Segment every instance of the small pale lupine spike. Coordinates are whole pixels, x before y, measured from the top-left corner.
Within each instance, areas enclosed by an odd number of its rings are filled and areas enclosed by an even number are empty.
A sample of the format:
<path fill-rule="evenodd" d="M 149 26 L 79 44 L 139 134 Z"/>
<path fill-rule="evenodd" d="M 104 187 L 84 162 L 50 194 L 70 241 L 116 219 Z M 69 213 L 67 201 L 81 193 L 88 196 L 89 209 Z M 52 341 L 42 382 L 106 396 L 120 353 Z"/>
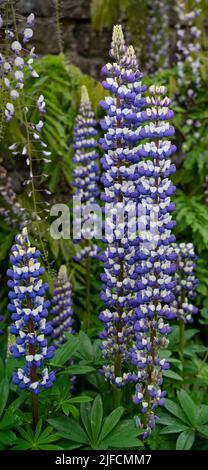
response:
<path fill-rule="evenodd" d="M 165 391 L 161 388 L 163 370 L 170 368 L 167 359 L 163 358 L 161 350 L 167 347 L 168 343 L 166 336 L 171 331 L 168 320 L 174 317 L 174 291 L 176 283 L 174 277 L 176 257 L 176 253 L 172 244 L 176 239 L 171 232 L 175 225 L 171 214 L 174 209 L 174 205 L 171 201 L 171 196 L 176 189 L 169 178 L 175 170 L 170 158 L 177 148 L 171 142 L 170 138 L 174 133 L 174 128 L 168 121 L 174 114 L 169 108 L 171 101 L 165 96 L 166 90 L 164 86 L 154 86 L 149 87 L 149 95 L 146 100 L 147 106 L 145 111 L 149 123 L 144 126 L 141 132 L 146 142 L 140 145 L 140 153 L 143 157 L 142 161 L 138 163 L 138 170 L 141 176 L 137 187 L 140 194 L 140 199 L 146 215 L 146 226 L 150 228 L 142 233 L 141 244 L 138 248 L 138 259 L 142 260 L 136 265 L 142 274 L 137 283 L 138 293 L 137 297 L 138 305 L 135 310 L 136 315 L 134 326 L 136 341 L 132 349 L 132 363 L 138 366 L 139 374 L 139 380 L 136 386 L 136 392 L 133 398 L 135 404 L 139 404 L 142 415 L 142 425 L 144 429 L 143 438 L 148 438 L 155 425 L 155 408 L 164 404 Z M 142 243 L 146 250 L 146 259 L 139 257 Z"/>
<path fill-rule="evenodd" d="M 13 25 L 14 30 L 17 26 L 17 32 L 18 39 L 15 38 L 15 35 L 12 29 L 8 28 L 8 20 L 5 13 L 5 18 L 0 15 L 0 24 L 5 24 L 5 39 L 1 45 L 0 63 L 3 70 L 0 80 L 1 89 L 4 96 L 5 105 L 2 107 L 6 122 L 9 122 L 15 114 L 15 107 L 12 103 L 19 98 L 21 90 L 24 88 L 25 74 L 23 70 L 26 66 L 34 78 L 38 76 L 32 66 L 33 59 L 30 54 L 30 51 L 25 49 L 25 44 L 33 37 L 33 31 L 31 28 L 34 22 L 34 14 L 29 15 L 29 23 L 25 24 L 25 28 L 21 21 L 21 27 L 19 27 L 18 19 L 16 25 Z"/>
<path fill-rule="evenodd" d="M 7 284 L 10 289 L 8 311 L 11 313 L 12 321 L 10 332 L 16 336 L 16 343 L 9 348 L 15 359 L 24 358 L 26 364 L 13 374 L 13 383 L 18 385 L 22 389 L 26 389 L 35 394 L 39 393 L 40 388 L 48 388 L 52 387 L 55 377 L 54 372 L 49 372 L 47 367 L 45 361 L 53 356 L 54 350 L 53 346 L 48 347 L 48 342 L 44 335 L 51 333 L 52 329 L 51 324 L 46 322 L 48 314 L 49 301 L 45 299 L 45 294 L 48 288 L 48 284 L 44 283 L 41 278 L 45 271 L 40 262 L 41 252 L 35 248 L 31 246 L 26 228 L 24 228 L 21 234 L 16 236 L 14 245 L 12 246 L 10 260 L 12 265 L 12 269 L 8 269 L 7 274 L 10 279 Z"/>
<path fill-rule="evenodd" d="M 98 147 L 96 123 L 90 100 L 88 94 L 87 88 L 84 85 L 81 90 L 81 97 L 79 113 L 77 116 L 74 129 L 74 146 L 75 152 L 73 160 L 75 167 L 73 173 L 73 185 L 75 189 L 74 195 L 79 198 L 82 205 L 82 237 L 75 240 L 73 240 L 79 244 L 82 238 L 81 250 L 74 259 L 78 262 L 87 256 L 92 258 L 98 254 L 98 247 L 92 243 L 86 243 L 86 247 L 83 242 L 89 240 L 87 224 L 90 215 L 84 215 L 85 211 L 89 205 L 95 203 L 98 196 L 99 198 L 99 189 L 98 185 L 99 179 L 99 168 L 96 161 L 99 156 L 98 151 Z M 75 216 L 76 214 L 76 207 L 75 210 Z"/>
<path fill-rule="evenodd" d="M 197 259 L 195 252 L 193 243 L 181 243 L 173 245 L 174 249 L 177 254 L 177 260 L 176 267 L 177 267 L 175 275 L 176 284 L 175 291 L 176 299 L 173 304 L 176 318 L 179 320 L 183 320 L 186 323 L 193 323 L 193 315 L 198 314 L 198 308 L 191 302 L 196 296 L 196 288 L 198 284 L 198 279 L 196 278 L 195 271 L 196 266 L 195 262 Z"/>
<path fill-rule="evenodd" d="M 104 330 L 100 336 L 102 340 L 101 349 L 106 363 L 102 370 L 106 380 L 120 388 L 129 381 L 137 381 L 138 375 L 128 370 L 131 362 L 130 346 L 134 338 L 133 322 L 134 318 L 134 305 L 137 295 L 137 280 L 138 274 L 136 270 L 138 236 L 128 222 L 128 217 L 133 220 L 134 210 L 140 196 L 137 189 L 140 176 L 137 169 L 140 156 L 138 145 L 142 129 L 142 124 L 146 119 L 146 115 L 143 109 L 146 103 L 143 93 L 146 88 L 142 83 L 143 74 L 139 70 L 134 50 L 132 46 L 125 48 L 121 26 L 116 26 L 113 31 L 113 37 L 110 54 L 115 61 L 107 64 L 101 69 L 104 76 L 103 87 L 112 94 L 100 103 L 106 114 L 101 124 L 105 134 L 100 141 L 104 151 L 101 161 L 103 171 L 101 180 L 104 190 L 101 197 L 105 204 L 105 238 L 106 248 L 102 258 L 104 265 L 104 272 L 102 276 L 102 288 L 101 297 L 107 307 L 98 315 L 104 326 Z M 122 214 L 125 209 L 126 213 L 122 220 Z M 116 222 L 120 219 L 120 223 Z"/>
<path fill-rule="evenodd" d="M 190 83 L 189 77 L 191 73 L 197 89 L 200 85 L 201 80 L 200 69 L 201 33 L 197 23 L 197 20 L 201 13 L 200 4 L 199 6 L 201 0 L 195 0 L 195 5 L 187 10 L 187 6 L 185 0 L 176 0 L 175 8 L 177 16 L 176 31 L 177 39 L 176 46 L 177 46 L 176 55 L 179 86 L 184 85 L 188 88 L 188 96 L 193 99 L 195 95 L 195 91 L 189 87 Z"/>
<path fill-rule="evenodd" d="M 148 9 L 147 32 L 146 42 L 147 54 L 147 66 L 148 74 L 153 74 L 159 70 L 162 70 L 170 66 L 170 35 L 169 30 L 170 8 L 170 3 L 166 0 L 148 0 L 147 3 Z"/>
<path fill-rule="evenodd" d="M 53 340 L 54 345 L 56 346 L 65 342 L 66 338 L 65 333 L 67 332 L 73 334 L 74 332 L 72 326 L 74 322 L 73 315 L 73 310 L 72 303 L 73 305 L 72 292 L 72 287 L 68 277 L 66 266 L 62 265 L 59 270 L 57 279 L 55 283 L 55 288 L 53 293 L 52 308 L 50 313 L 52 314 L 53 318 L 51 322 L 53 327 L 52 335 L 51 336 Z"/>

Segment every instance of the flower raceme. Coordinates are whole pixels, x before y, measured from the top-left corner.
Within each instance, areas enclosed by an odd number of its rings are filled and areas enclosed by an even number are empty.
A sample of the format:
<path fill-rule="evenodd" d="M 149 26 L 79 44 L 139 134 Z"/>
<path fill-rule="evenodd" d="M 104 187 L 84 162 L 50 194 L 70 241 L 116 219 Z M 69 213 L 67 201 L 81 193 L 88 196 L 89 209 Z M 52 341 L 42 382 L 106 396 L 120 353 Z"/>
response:
<path fill-rule="evenodd" d="M 25 69 L 29 70 L 29 71 L 34 78 L 39 77 L 33 67 L 33 63 L 36 56 L 33 48 L 26 50 L 25 46 L 33 37 L 33 27 L 35 18 L 33 12 L 29 15 L 23 28 L 22 27 L 23 25 L 15 31 L 11 30 L 5 12 L 5 18 L 0 15 L 0 28 L 5 27 L 5 42 L 2 49 L 2 53 L 0 55 L 0 60 L 1 68 L 3 72 L 1 78 L 1 86 L 5 101 L 4 112 L 6 122 L 9 122 L 12 118 L 15 112 L 15 107 L 13 103 L 15 101 L 19 98 L 21 91 L 24 87 Z M 14 24 L 14 29 L 17 27 Z"/>
<path fill-rule="evenodd" d="M 178 244 L 174 244 L 174 249 L 177 254 L 177 267 L 175 275 L 176 285 L 175 291 L 176 299 L 173 304 L 176 318 L 179 320 L 183 320 L 186 323 L 193 323 L 193 315 L 198 314 L 198 308 L 194 305 L 193 305 L 192 301 L 196 296 L 196 288 L 198 284 L 198 280 L 195 275 L 195 270 L 197 257 L 195 253 L 193 243 L 180 243 Z"/>
<path fill-rule="evenodd" d="M 96 161 L 99 155 L 97 149 L 98 145 L 97 136 L 96 123 L 90 100 L 88 94 L 87 88 L 84 85 L 81 90 L 81 99 L 79 113 L 77 116 L 74 131 L 74 145 L 75 153 L 73 161 L 76 165 L 73 172 L 73 185 L 75 189 L 74 195 L 81 198 L 83 209 L 96 201 L 96 199 L 99 195 L 99 189 L 98 185 L 99 177 L 98 173 L 99 169 Z M 87 246 L 83 246 L 81 250 L 75 258 L 78 262 L 87 257 L 96 257 L 98 249 L 94 244 L 87 243 Z M 85 240 L 89 240 L 90 234 L 87 224 L 88 217 L 84 217 L 82 232 L 82 236 Z"/>
<path fill-rule="evenodd" d="M 119 205 L 130 208 L 135 201 L 143 207 L 145 215 L 145 228 L 142 216 L 137 224 L 137 233 L 132 237 L 128 237 L 126 217 L 122 221 L 123 238 L 117 228 L 110 237 L 106 236 L 107 247 L 103 256 L 104 267 L 102 296 L 107 308 L 100 315 L 104 328 L 101 347 L 104 358 L 108 361 L 102 372 L 108 381 L 120 388 L 128 381 L 133 381 L 136 385 L 136 392 L 134 396 L 134 403 L 139 405 L 142 413 L 143 438 L 147 438 L 155 424 L 155 407 L 164 403 L 165 392 L 161 391 L 162 371 L 170 366 L 160 355 L 161 349 L 167 347 L 168 341 L 166 336 L 170 331 L 168 320 L 175 317 L 171 307 L 174 297 L 175 280 L 174 276 L 176 255 L 172 246 L 175 239 L 171 232 L 175 225 L 171 215 L 175 207 L 171 200 L 171 196 L 176 189 L 169 178 L 175 170 L 170 158 L 176 149 L 169 139 L 174 133 L 174 128 L 169 122 L 173 115 L 169 107 L 172 102 L 165 96 L 166 88 L 161 86 L 150 86 L 148 96 L 144 95 L 145 90 L 133 48 L 125 46 L 123 34 L 120 26 L 115 26 L 110 54 L 115 62 L 106 65 L 103 69 L 106 79 L 103 83 L 104 88 L 113 94 L 100 103 L 107 114 L 101 124 L 105 134 L 101 142 L 105 153 L 101 160 L 103 169 L 102 181 L 104 188 L 102 199 L 106 202 L 107 211 L 114 211 L 114 207 Z M 150 224 L 152 216 L 155 222 Z"/>
<path fill-rule="evenodd" d="M 9 296 L 10 301 L 8 308 L 12 318 L 11 333 L 16 336 L 16 343 L 9 348 L 16 359 L 25 358 L 25 366 L 13 374 L 13 383 L 18 384 L 20 388 L 29 390 L 34 394 L 38 394 L 41 388 L 48 388 L 52 386 L 55 379 L 54 372 L 50 372 L 44 362 L 53 356 L 54 348 L 53 346 L 48 347 L 48 343 L 45 335 L 51 333 L 52 327 L 50 323 L 47 323 L 48 309 L 50 302 L 45 299 L 45 294 L 48 288 L 48 284 L 42 282 L 41 276 L 44 274 L 44 269 L 40 264 L 41 252 L 34 247 L 31 247 L 26 229 L 24 228 L 21 234 L 16 236 L 15 244 L 12 247 L 10 260 L 12 264 L 12 268 L 7 271 L 9 278 L 8 285 L 10 289 Z"/>
<path fill-rule="evenodd" d="M 51 336 L 53 340 L 55 345 L 64 343 L 66 341 L 65 332 L 73 334 L 75 332 L 72 328 L 74 321 L 73 317 L 72 298 L 72 287 L 67 274 L 66 266 L 61 266 L 59 270 L 58 276 L 55 284 L 55 288 L 53 293 L 52 306 L 51 312 L 50 312 L 53 316 L 51 323 L 53 327 L 52 335 Z"/>
<path fill-rule="evenodd" d="M 106 380 L 119 387 L 131 379 L 131 375 L 128 370 L 129 356 L 128 348 L 132 341 L 133 327 L 133 298 L 135 294 L 137 274 L 135 270 L 136 250 L 132 243 L 130 243 L 127 235 L 128 227 L 127 217 L 125 215 L 119 226 L 115 221 L 115 207 L 132 211 L 132 201 L 137 201 L 138 191 L 137 192 L 138 176 L 136 163 L 138 159 L 135 144 L 139 138 L 138 131 L 144 119 L 142 109 L 146 101 L 142 95 L 145 88 L 141 81 L 142 75 L 138 68 L 137 62 L 133 48 L 125 46 L 123 34 L 120 25 L 114 28 L 110 54 L 113 59 L 113 63 L 109 63 L 101 69 L 106 78 L 103 83 L 103 87 L 112 93 L 112 97 L 107 96 L 101 103 L 102 108 L 106 111 L 106 115 L 101 125 L 105 133 L 104 138 L 100 140 L 105 153 L 101 160 L 103 171 L 101 180 L 104 187 L 104 192 L 101 197 L 105 204 L 105 219 L 111 214 L 111 225 L 110 235 L 106 234 L 105 239 L 107 247 L 102 257 L 104 264 L 102 298 L 107 308 L 99 315 L 104 325 L 104 330 L 101 335 L 103 341 L 101 346 L 103 355 L 107 362 L 103 369 Z"/>

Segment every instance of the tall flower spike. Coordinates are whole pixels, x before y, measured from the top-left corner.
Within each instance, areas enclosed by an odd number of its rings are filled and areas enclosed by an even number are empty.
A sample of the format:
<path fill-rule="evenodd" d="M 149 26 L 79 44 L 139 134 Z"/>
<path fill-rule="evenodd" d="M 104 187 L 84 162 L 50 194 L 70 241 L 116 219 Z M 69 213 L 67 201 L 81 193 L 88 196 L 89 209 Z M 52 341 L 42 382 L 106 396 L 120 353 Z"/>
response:
<path fill-rule="evenodd" d="M 50 312 L 53 316 L 52 322 L 53 331 L 51 336 L 55 345 L 55 346 L 63 343 L 66 341 L 65 332 L 73 334 L 75 332 L 72 328 L 74 321 L 73 317 L 72 298 L 72 287 L 68 277 L 66 266 L 62 265 L 59 270 L 58 276 L 55 285 L 55 289 L 53 293 L 53 298 L 52 303 L 53 307 Z"/>
<path fill-rule="evenodd" d="M 11 314 L 13 322 L 11 326 L 11 333 L 16 336 L 16 343 L 9 348 L 15 358 L 25 358 L 25 366 L 13 374 L 13 383 L 18 384 L 20 388 L 29 390 L 34 394 L 38 394 L 40 388 L 48 388 L 52 386 L 55 379 L 55 372 L 50 372 L 45 364 L 45 360 L 49 359 L 53 356 L 54 348 L 53 346 L 48 347 L 45 335 L 51 332 L 52 328 L 50 323 L 46 323 L 50 302 L 44 298 L 48 285 L 42 281 L 41 276 L 44 272 L 44 268 L 40 264 L 39 258 L 41 257 L 40 251 L 30 245 L 26 227 L 24 228 L 21 235 L 17 235 L 15 241 L 17 242 L 12 247 L 10 260 L 13 267 L 6 272 L 11 279 L 7 282 L 10 289 L 9 296 L 10 302 L 7 308 Z"/>
<path fill-rule="evenodd" d="M 147 106 L 146 113 L 150 122 L 144 126 L 141 132 L 146 141 L 140 145 L 140 153 L 144 158 L 138 165 L 138 170 L 140 174 L 139 189 L 141 200 L 146 216 L 146 224 L 147 230 L 143 235 L 143 243 L 148 253 L 147 260 L 143 260 L 140 266 L 143 274 L 140 279 L 140 291 L 137 296 L 138 306 L 135 311 L 136 319 L 134 326 L 136 341 L 136 345 L 132 349 L 132 361 L 140 371 L 140 380 L 137 384 L 133 403 L 141 405 L 142 419 L 142 425 L 144 429 L 143 438 L 147 439 L 155 425 L 155 408 L 164 403 L 165 392 L 161 390 L 162 378 L 162 371 L 170 366 L 161 354 L 161 349 L 167 347 L 168 343 L 166 335 L 171 331 L 167 320 L 174 317 L 174 311 L 173 307 L 175 282 L 174 278 L 176 254 L 172 244 L 175 239 L 171 232 L 175 224 L 171 215 L 175 205 L 171 203 L 171 196 L 175 189 L 169 177 L 175 170 L 175 166 L 171 162 L 170 157 L 176 149 L 169 139 L 174 133 L 174 127 L 168 122 L 174 113 L 169 109 L 170 99 L 163 95 L 167 92 L 164 86 L 151 86 L 149 90 L 150 94 L 147 98 Z"/>
<path fill-rule="evenodd" d="M 92 257 L 96 256 L 98 250 L 96 245 L 89 243 L 90 234 L 87 225 L 88 216 L 84 215 L 85 206 L 95 203 L 96 198 L 99 196 L 99 189 L 98 185 L 99 177 L 98 173 L 99 169 L 96 161 L 99 155 L 97 149 L 98 143 L 96 138 L 97 134 L 95 117 L 91 105 L 87 89 L 84 85 L 81 90 L 81 99 L 79 113 L 76 119 L 76 122 L 74 130 L 74 145 L 75 153 L 73 161 L 76 165 L 73 172 L 73 185 L 75 188 L 75 196 L 80 198 L 82 205 L 82 237 L 85 241 L 85 244 L 75 259 L 79 261 L 88 256 Z"/>
<path fill-rule="evenodd" d="M 198 314 L 198 308 L 192 304 L 192 300 L 196 297 L 196 288 L 198 284 L 198 280 L 195 275 L 195 270 L 197 257 L 195 254 L 194 247 L 192 243 L 180 243 L 178 244 L 174 244 L 174 249 L 177 254 L 177 269 L 175 274 L 176 284 L 175 292 L 176 294 L 176 299 L 173 304 L 175 308 L 175 315 L 178 320 L 182 320 L 186 323 L 193 323 L 193 315 Z"/>
<path fill-rule="evenodd" d="M 103 170 L 102 181 L 104 192 L 101 197 L 105 204 L 105 240 L 107 247 L 102 257 L 104 264 L 104 272 L 102 276 L 102 290 L 101 297 L 107 307 L 99 316 L 104 326 L 104 330 L 101 335 L 102 343 L 101 347 L 103 356 L 107 363 L 103 368 L 105 379 L 119 388 L 132 378 L 129 368 L 130 358 L 129 350 L 134 333 L 132 320 L 134 315 L 133 307 L 137 289 L 136 284 L 137 274 L 135 270 L 135 263 L 137 250 L 134 244 L 136 235 L 130 221 L 134 212 L 138 194 L 137 188 L 139 175 L 137 169 L 137 164 L 139 157 L 136 144 L 140 137 L 141 124 L 146 117 L 142 110 L 146 102 L 142 95 L 146 87 L 140 82 L 143 75 L 138 69 L 138 65 L 133 47 L 126 48 L 121 27 L 115 26 L 113 32 L 110 54 L 114 59 L 114 63 L 108 63 L 103 67 L 102 71 L 106 78 L 103 82 L 103 87 L 114 95 L 108 96 L 100 104 L 107 113 L 101 124 L 105 134 L 101 141 L 102 146 L 105 153 L 101 160 Z"/>

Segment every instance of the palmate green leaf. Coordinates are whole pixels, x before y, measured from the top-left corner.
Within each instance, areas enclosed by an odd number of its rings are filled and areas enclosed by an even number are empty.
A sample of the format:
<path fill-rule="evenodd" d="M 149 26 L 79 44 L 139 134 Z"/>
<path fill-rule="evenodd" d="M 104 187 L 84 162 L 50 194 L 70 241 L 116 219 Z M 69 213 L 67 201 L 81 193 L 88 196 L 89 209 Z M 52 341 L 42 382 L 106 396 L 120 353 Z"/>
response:
<path fill-rule="evenodd" d="M 198 405 L 196 411 L 196 422 L 197 426 L 203 425 L 208 423 L 208 406 L 206 405 Z"/>
<path fill-rule="evenodd" d="M 142 429 L 137 429 L 132 421 L 133 420 L 126 420 L 119 424 L 117 425 L 116 429 L 113 430 L 107 437 L 103 442 L 104 445 L 108 445 L 108 447 L 113 448 L 120 449 L 127 448 L 136 447 L 142 446 L 142 444 L 138 437 L 143 432 Z"/>
<path fill-rule="evenodd" d="M 53 428 L 49 427 L 50 428 L 46 428 L 42 434 L 39 437 L 37 442 L 38 446 L 42 445 L 43 444 L 47 444 L 53 442 L 54 442 L 60 439 L 58 435 L 59 434 L 52 434 Z"/>
<path fill-rule="evenodd" d="M 40 419 L 37 424 L 35 431 L 34 440 L 37 441 L 41 433 L 42 425 L 42 420 Z"/>
<path fill-rule="evenodd" d="M 63 376 L 65 374 L 74 375 L 78 375 L 87 374 L 94 371 L 94 368 L 91 366 L 84 365 L 78 364 L 69 367 L 62 372 Z"/>
<path fill-rule="evenodd" d="M 189 425 L 189 422 L 185 414 L 182 410 L 178 404 L 169 399 L 166 399 L 165 402 L 165 408 L 172 414 L 178 418 L 184 423 Z"/>
<path fill-rule="evenodd" d="M 178 437 L 176 444 L 176 450 L 187 450 L 191 449 L 195 439 L 195 433 L 192 429 L 188 429 L 188 430 L 183 431 Z"/>
<path fill-rule="evenodd" d="M 31 449 L 31 442 L 29 442 L 21 438 L 17 438 L 15 446 L 11 449 L 14 450 L 27 450 Z"/>
<path fill-rule="evenodd" d="M 194 426 L 196 423 L 196 407 L 193 401 L 186 391 L 184 390 L 182 390 L 177 392 L 177 395 L 182 408 L 189 422 Z"/>
<path fill-rule="evenodd" d="M 187 426 L 182 423 L 176 424 L 177 423 L 169 425 L 162 429 L 160 434 L 167 434 L 178 433 L 182 431 L 188 430 L 189 429 L 188 426 Z"/>
<path fill-rule="evenodd" d="M 42 444 L 38 446 L 38 449 L 41 450 L 63 450 L 63 448 L 59 445 L 43 444 Z"/>
<path fill-rule="evenodd" d="M 92 397 L 83 395 L 79 395 L 81 396 L 76 396 L 69 399 L 69 402 L 72 403 L 84 403 L 92 401 Z"/>
<path fill-rule="evenodd" d="M 0 386 L 0 419 L 1 417 L 3 412 L 6 405 L 9 393 L 9 383 L 7 378 L 5 378 L 1 381 Z"/>
<path fill-rule="evenodd" d="M 30 425 L 26 426 L 26 430 L 22 428 L 20 428 L 18 429 L 19 433 L 23 439 L 29 442 L 31 443 L 29 444 L 32 444 L 34 440 L 34 434 L 30 426 L 28 426 Z"/>
<path fill-rule="evenodd" d="M 91 421 L 91 404 L 89 403 L 82 403 L 80 407 L 80 414 L 82 422 L 89 438 L 90 439 L 92 439 L 92 435 L 91 424 L 90 419 Z"/>
<path fill-rule="evenodd" d="M 17 425 L 21 424 L 21 418 L 10 408 L 8 408 L 5 412 L 0 422 L 0 430 L 5 430 L 16 426 Z"/>
<path fill-rule="evenodd" d="M 116 427 L 122 416 L 124 412 L 124 408 L 123 407 L 119 407 L 117 408 L 111 412 L 111 414 L 105 418 L 99 437 L 98 442 L 99 443 L 105 439 L 107 435 L 111 433 L 112 430 Z"/>
<path fill-rule="evenodd" d="M 89 440 L 87 435 L 79 423 L 72 418 L 64 417 L 56 417 L 58 418 L 49 419 L 48 421 L 56 430 L 59 436 L 60 436 L 73 442 L 76 442 L 82 444 L 89 444 Z"/>
<path fill-rule="evenodd" d="M 97 395 L 93 403 L 91 410 L 91 422 L 92 438 L 94 442 L 97 442 L 98 437 L 101 429 L 103 417 L 103 407 L 102 400 L 100 395 Z"/>
<path fill-rule="evenodd" d="M 70 412 L 74 418 L 78 418 L 79 414 L 78 410 L 75 406 L 70 404 L 67 402 L 61 404 L 61 408 L 63 412 L 66 416 L 69 416 Z"/>
<path fill-rule="evenodd" d="M 164 412 L 160 412 L 157 421 L 157 422 L 160 426 L 162 424 L 167 426 L 172 425 L 180 426 L 182 423 L 184 426 L 184 423 L 182 422 L 177 418 L 171 415 Z"/>
<path fill-rule="evenodd" d="M 7 431 L 0 431 L 0 442 L 5 445 L 12 445 L 14 444 L 16 440 L 16 436 L 14 432 L 10 430 L 5 430 Z"/>
<path fill-rule="evenodd" d="M 178 381 L 183 381 L 183 379 L 180 375 L 175 372 L 171 370 L 165 370 L 167 371 L 163 371 L 163 376 L 168 378 L 171 379 Z"/>
<path fill-rule="evenodd" d="M 80 342 L 79 354 L 86 360 L 91 361 L 93 360 L 93 347 L 89 337 L 88 338 L 87 334 L 81 331 L 79 334 Z"/>
<path fill-rule="evenodd" d="M 79 343 L 79 339 L 76 337 L 71 335 L 71 338 L 63 345 L 58 349 L 57 349 L 53 358 L 51 362 L 51 365 L 55 365 L 55 366 L 59 367 L 63 366 L 66 362 L 70 360 L 75 353 L 78 348 Z"/>
<path fill-rule="evenodd" d="M 202 433 L 202 436 L 208 439 L 208 425 L 202 425 L 198 426 L 197 424 L 197 430 L 201 435 Z"/>

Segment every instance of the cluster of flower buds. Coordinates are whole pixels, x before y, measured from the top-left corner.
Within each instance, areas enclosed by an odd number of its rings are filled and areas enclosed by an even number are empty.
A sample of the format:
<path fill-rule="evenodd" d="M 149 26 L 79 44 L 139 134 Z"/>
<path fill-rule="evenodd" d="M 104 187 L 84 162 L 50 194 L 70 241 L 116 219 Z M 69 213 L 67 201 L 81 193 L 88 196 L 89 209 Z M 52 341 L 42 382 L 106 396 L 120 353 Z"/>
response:
<path fill-rule="evenodd" d="M 54 345 L 58 345 L 64 343 L 66 339 L 65 333 L 67 332 L 72 334 L 75 332 L 72 328 L 73 322 L 74 324 L 72 302 L 73 304 L 72 295 L 72 287 L 67 274 L 66 266 L 62 265 L 59 270 L 57 279 L 55 285 L 55 289 L 53 293 L 52 308 L 50 313 L 54 316 L 51 322 L 53 329 L 51 337 L 52 337 Z"/>
<path fill-rule="evenodd" d="M 195 7 L 187 12 L 185 1 L 183 0 L 176 0 L 176 12 L 178 16 L 178 19 L 176 27 L 177 37 L 177 55 L 178 81 L 179 85 L 184 85 L 189 88 L 190 80 L 188 77 L 188 72 L 190 72 L 197 88 L 200 84 L 200 53 L 201 45 L 200 40 L 201 32 L 197 25 L 197 19 L 200 14 L 200 9 L 198 6 L 201 0 L 195 0 Z M 187 90 L 189 98 L 194 98 L 194 92 L 191 88 Z"/>
<path fill-rule="evenodd" d="M 5 9 L 5 19 L 0 15 L 0 29 L 4 28 L 5 39 L 1 45 L 0 61 L 1 71 L 0 77 L 2 94 L 4 97 L 4 111 L 6 122 L 10 121 L 14 115 L 15 109 L 13 102 L 20 97 L 20 93 L 24 86 L 25 69 L 28 69 L 34 78 L 39 77 L 33 67 L 33 63 L 36 56 L 34 52 L 34 48 L 27 50 L 25 47 L 26 43 L 33 37 L 33 28 L 35 18 L 33 12 L 26 18 L 26 23 L 23 28 L 22 22 L 17 26 L 19 30 L 15 31 L 11 30 L 8 24 L 8 20 L 6 17 L 6 7 Z M 17 28 L 15 24 L 13 28 Z"/>
<path fill-rule="evenodd" d="M 99 155 L 97 148 L 98 146 L 96 124 L 95 117 L 92 108 L 87 89 L 85 86 L 82 86 L 81 93 L 81 99 L 79 113 L 76 119 L 76 123 L 74 129 L 74 146 L 75 152 L 73 160 L 75 167 L 73 173 L 73 185 L 75 189 L 75 193 L 74 194 L 80 201 L 82 209 L 82 238 L 86 241 L 90 239 L 90 236 L 88 224 L 89 215 L 85 215 L 86 210 L 91 204 L 95 203 L 96 199 L 99 195 L 99 189 L 98 185 L 99 179 L 99 168 L 96 162 Z M 90 243 L 88 247 L 84 246 L 78 254 L 76 258 L 78 262 L 87 256 L 94 257 L 97 249 L 96 245 Z M 76 241 L 81 241 L 77 239 Z"/>
<path fill-rule="evenodd" d="M 198 313 L 198 308 L 192 304 L 192 299 L 196 298 L 196 288 L 198 284 L 198 280 L 195 275 L 195 270 L 197 257 L 195 253 L 194 247 L 192 243 L 180 243 L 173 245 L 175 251 L 177 255 L 177 269 L 175 274 L 176 284 L 175 292 L 176 296 L 176 299 L 173 303 L 176 318 L 179 320 L 183 320 L 186 323 L 193 323 L 193 315 Z"/>
<path fill-rule="evenodd" d="M 44 335 L 52 333 L 52 327 L 50 323 L 47 323 L 48 309 L 50 302 L 45 299 L 45 294 L 48 288 L 48 284 L 42 282 L 41 276 L 44 274 L 44 268 L 41 267 L 40 260 L 41 255 L 40 251 L 30 245 L 26 227 L 21 234 L 16 236 L 15 244 L 12 246 L 10 260 L 12 264 L 12 269 L 8 269 L 7 273 L 10 279 L 8 285 L 10 289 L 9 296 L 10 302 L 8 306 L 8 310 L 11 314 L 13 322 L 11 326 L 11 333 L 16 336 L 16 340 L 15 344 L 11 346 L 10 350 L 15 358 L 25 358 L 25 368 L 19 368 L 13 375 L 13 383 L 18 384 L 20 388 L 29 390 L 34 394 L 38 394 L 41 387 L 48 388 L 52 386 L 55 379 L 55 372 L 50 372 L 45 365 L 45 361 L 53 356 L 54 350 L 53 346 L 48 347 L 48 342 Z"/>
<path fill-rule="evenodd" d="M 157 71 L 161 69 L 165 69 L 169 67 L 169 48 L 170 44 L 169 27 L 170 3 L 166 0 L 148 0 L 148 12 L 147 35 L 147 70 L 150 75 Z"/>

